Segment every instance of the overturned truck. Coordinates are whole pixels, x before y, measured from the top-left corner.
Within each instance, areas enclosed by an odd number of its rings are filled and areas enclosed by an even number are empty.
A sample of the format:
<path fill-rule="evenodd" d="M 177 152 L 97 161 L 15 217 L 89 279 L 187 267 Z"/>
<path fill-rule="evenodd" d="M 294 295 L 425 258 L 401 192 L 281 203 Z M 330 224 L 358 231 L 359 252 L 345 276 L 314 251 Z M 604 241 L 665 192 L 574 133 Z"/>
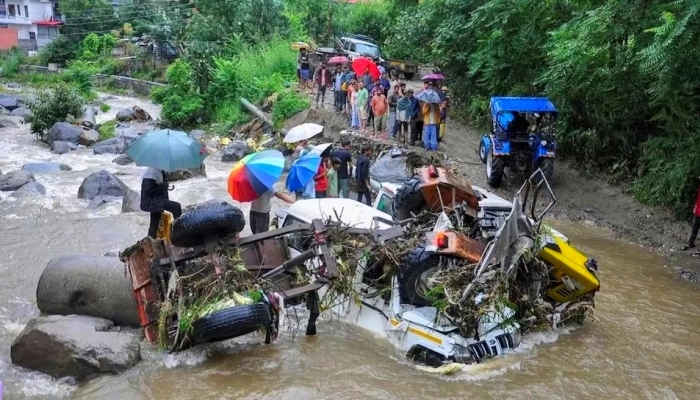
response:
<path fill-rule="evenodd" d="M 543 216 L 556 202 L 546 180 L 532 176 L 516 195 L 510 212 L 485 222 L 485 215 L 474 193 L 448 179 L 439 179 L 444 169 L 423 168 L 424 180 L 438 182 L 437 191 L 427 187 L 424 207 L 415 204 L 398 219 L 363 204 L 345 199 L 300 200 L 278 216 L 280 229 L 241 238 L 237 209 L 225 203 L 192 210 L 173 222 L 170 232 L 172 241 L 144 239 L 121 253 L 134 288 L 141 323 L 147 340 L 175 352 L 201 343 L 223 340 L 262 330 L 267 344 L 276 338 L 287 307 L 304 303 L 309 312 L 306 334 L 315 334 L 318 315 L 324 313 L 388 337 L 401 350 L 416 361 L 433 366 L 454 362 L 474 364 L 518 346 L 522 334 L 570 323 L 581 323 L 594 310 L 593 298 L 598 289 L 597 264 L 541 225 Z M 537 214 L 538 196 L 544 190 L 552 198 Z"/>

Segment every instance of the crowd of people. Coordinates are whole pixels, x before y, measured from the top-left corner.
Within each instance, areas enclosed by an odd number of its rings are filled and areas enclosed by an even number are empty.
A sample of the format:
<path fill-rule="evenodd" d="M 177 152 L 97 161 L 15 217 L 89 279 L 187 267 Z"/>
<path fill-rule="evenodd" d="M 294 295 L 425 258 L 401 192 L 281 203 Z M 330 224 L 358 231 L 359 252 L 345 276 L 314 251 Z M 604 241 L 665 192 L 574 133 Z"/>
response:
<path fill-rule="evenodd" d="M 348 63 L 330 66 L 324 61 L 311 73 L 309 55 L 305 49 L 301 49 L 298 64 L 299 87 L 306 89 L 316 88 L 315 103 L 317 108 L 324 103 L 328 90 L 333 92 L 333 107 L 336 112 L 346 114 L 351 128 L 363 133 L 373 134 L 378 139 L 395 139 L 412 146 L 418 145 L 432 151 L 437 150 L 440 142 L 444 139 L 446 131 L 445 121 L 449 110 L 449 99 L 446 86 L 439 87 L 439 80 L 425 80 L 423 90 L 433 90 L 442 98 L 440 103 L 425 102 L 416 97 L 416 93 L 403 82 L 389 75 L 382 65 L 377 65 L 380 75 L 378 79 L 374 79 L 368 67 L 360 77 L 352 69 Z"/>

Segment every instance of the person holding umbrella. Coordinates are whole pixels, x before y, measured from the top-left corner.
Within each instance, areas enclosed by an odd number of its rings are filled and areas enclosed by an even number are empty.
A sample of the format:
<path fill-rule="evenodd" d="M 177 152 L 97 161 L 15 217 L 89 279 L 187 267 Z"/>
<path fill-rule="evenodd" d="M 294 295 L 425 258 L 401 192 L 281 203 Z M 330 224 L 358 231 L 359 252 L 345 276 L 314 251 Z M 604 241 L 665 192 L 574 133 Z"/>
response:
<path fill-rule="evenodd" d="M 289 196 L 276 190 L 274 185 L 281 175 L 284 167 L 284 157 L 282 153 L 276 150 L 266 150 L 261 152 L 250 154 L 239 161 L 232 170 L 227 181 L 228 191 L 232 199 L 241 202 L 250 202 L 249 223 L 252 234 L 265 232 L 269 230 L 272 196 L 291 204 L 295 201 Z"/>
<path fill-rule="evenodd" d="M 134 160 L 137 166 L 143 166 L 148 167 L 142 179 L 140 209 L 151 214 L 148 235 L 155 239 L 162 215 L 166 211 L 170 212 L 174 218 L 181 217 L 182 209 L 180 204 L 169 199 L 168 191 L 172 189 L 168 185 L 165 173 L 179 170 L 199 168 L 209 154 L 204 146 L 184 132 L 169 130 L 155 130 L 146 133 L 136 140 L 126 149 L 125 153 Z"/>
<path fill-rule="evenodd" d="M 421 102 L 421 111 L 423 118 L 423 125 L 425 126 L 424 145 L 427 150 L 437 150 L 438 145 L 437 142 L 438 127 L 440 124 L 440 111 L 439 106 L 442 102 L 440 95 L 435 90 L 427 89 L 420 92 L 416 95 L 417 100 Z"/>
<path fill-rule="evenodd" d="M 286 186 L 289 191 L 297 193 L 297 200 L 304 199 L 311 199 L 316 198 L 315 187 L 315 181 L 314 179 L 317 175 L 321 161 L 321 157 L 317 154 L 309 152 L 294 162 L 287 176 L 286 182 Z"/>

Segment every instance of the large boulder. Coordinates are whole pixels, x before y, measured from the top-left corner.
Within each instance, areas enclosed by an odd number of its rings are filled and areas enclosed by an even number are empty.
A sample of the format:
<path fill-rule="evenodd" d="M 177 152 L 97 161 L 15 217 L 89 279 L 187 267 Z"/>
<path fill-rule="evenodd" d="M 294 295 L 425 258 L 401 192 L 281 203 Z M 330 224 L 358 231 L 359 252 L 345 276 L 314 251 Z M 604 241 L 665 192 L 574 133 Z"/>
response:
<path fill-rule="evenodd" d="M 139 340 L 138 336 L 132 333 L 107 331 L 112 325 L 111 321 L 105 319 L 74 315 L 64 316 L 50 315 L 31 320 L 11 345 L 11 359 L 13 364 L 42 372 L 56 378 L 72 376 L 81 379 L 97 373 L 120 373 L 132 367 L 141 359 Z"/>
<path fill-rule="evenodd" d="M 87 209 L 94 210 L 98 209 L 104 205 L 110 203 L 118 202 L 120 199 L 120 197 L 110 196 L 97 196 L 91 200 L 87 207 Z"/>
<path fill-rule="evenodd" d="M 96 130 L 92 129 L 88 129 L 82 128 L 79 137 L 79 144 L 85 146 L 89 146 L 93 145 L 99 141 L 99 134 Z"/>
<path fill-rule="evenodd" d="M 82 132 L 82 128 L 67 122 L 57 122 L 49 129 L 47 137 L 47 143 L 51 146 L 54 141 L 63 141 L 72 143 L 76 145 L 79 144 L 80 136 Z"/>
<path fill-rule="evenodd" d="M 22 166 L 22 171 L 28 171 L 34 173 L 42 173 L 64 171 L 72 171 L 72 168 L 68 165 L 56 162 L 34 162 L 30 163 L 27 163 Z"/>
<path fill-rule="evenodd" d="M 0 191 L 12 191 L 16 190 L 20 188 L 26 184 L 31 182 L 35 182 L 35 178 L 31 172 L 19 170 L 20 171 L 12 171 L 8 173 L 4 174 L 0 176 Z"/>
<path fill-rule="evenodd" d="M 406 161 L 406 157 L 400 155 L 395 157 L 388 151 L 386 154 L 374 162 L 370 168 L 370 174 L 372 178 L 382 183 L 388 182 L 393 183 L 401 183 L 409 180 L 413 176 L 412 172 L 407 168 Z"/>
<path fill-rule="evenodd" d="M 124 272 L 124 265 L 118 258 L 93 256 L 69 255 L 52 258 L 46 266 L 39 279 L 36 292 L 37 306 L 42 313 L 66 315 L 73 314 L 90 316 L 108 319 L 119 325 L 139 327 L 140 323 L 135 299 L 131 282 Z"/>
<path fill-rule="evenodd" d="M 51 152 L 57 154 L 64 154 L 77 149 L 77 145 L 73 143 L 69 142 L 61 141 L 54 141 L 51 146 Z"/>
<path fill-rule="evenodd" d="M 31 110 L 26 107 L 18 107 L 11 111 L 10 115 L 15 116 L 24 117 L 28 117 L 26 116 L 31 115 Z"/>
<path fill-rule="evenodd" d="M 122 181 L 111 173 L 105 170 L 101 170 L 90 175 L 84 179 L 79 188 L 78 194 L 78 198 L 92 200 L 98 196 L 109 197 L 122 197 L 126 192 L 128 188 Z"/>
<path fill-rule="evenodd" d="M 121 124 L 116 127 L 116 136 L 106 140 L 95 143 L 93 149 L 94 154 L 122 154 L 130 144 L 140 137 L 144 132 L 137 129 L 129 127 L 128 125 L 124 126 L 120 126 Z"/>
<path fill-rule="evenodd" d="M 246 156 L 255 152 L 245 141 L 240 140 L 236 140 L 228 144 L 223 152 L 221 161 L 226 162 L 233 162 L 238 161 Z"/>
<path fill-rule="evenodd" d="M 119 139 L 116 137 L 115 137 L 95 143 L 93 147 L 93 153 L 97 155 L 106 154 L 120 154 L 118 147 L 117 149 Z"/>
<path fill-rule="evenodd" d="M 31 182 L 24 185 L 10 194 L 10 196 L 16 198 L 38 196 L 45 195 L 46 193 L 44 186 L 39 183 L 35 182 Z"/>
<path fill-rule="evenodd" d="M 122 109 L 116 114 L 116 120 L 126 122 L 131 121 L 145 122 L 153 120 L 149 113 L 138 106 L 135 106 Z"/>
<path fill-rule="evenodd" d="M 6 94 L 1 94 L 0 92 L 0 106 L 10 111 L 11 111 L 21 106 L 18 97 L 12 95 Z"/>
<path fill-rule="evenodd" d="M 141 197 L 140 193 L 135 191 L 131 189 L 127 189 L 127 190 L 122 199 L 122 207 L 121 212 L 124 213 L 133 212 L 137 212 L 141 211 L 140 206 Z"/>
<path fill-rule="evenodd" d="M 199 176 L 206 177 L 206 169 L 204 163 L 198 168 L 184 170 L 180 170 L 172 172 L 166 173 L 166 179 L 169 181 L 176 181 L 188 179 Z"/>
<path fill-rule="evenodd" d="M 133 163 L 134 161 L 131 157 L 125 154 L 123 154 L 113 159 L 112 162 L 117 164 L 120 165 L 127 165 Z"/>

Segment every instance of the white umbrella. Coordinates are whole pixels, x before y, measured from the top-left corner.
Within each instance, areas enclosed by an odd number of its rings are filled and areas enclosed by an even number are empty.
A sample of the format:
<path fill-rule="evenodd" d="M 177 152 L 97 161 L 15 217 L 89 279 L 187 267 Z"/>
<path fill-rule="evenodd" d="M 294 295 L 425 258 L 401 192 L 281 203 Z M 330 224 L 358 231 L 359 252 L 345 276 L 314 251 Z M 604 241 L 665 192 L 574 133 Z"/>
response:
<path fill-rule="evenodd" d="M 322 132 L 324 128 L 323 126 L 318 124 L 312 123 L 306 123 L 297 126 L 289 130 L 284 139 L 283 142 L 288 143 L 294 143 L 306 140 Z"/>
<path fill-rule="evenodd" d="M 332 147 L 332 143 L 325 143 L 317 145 L 309 152 L 321 156 L 323 152 L 327 150 L 331 145 Z"/>

